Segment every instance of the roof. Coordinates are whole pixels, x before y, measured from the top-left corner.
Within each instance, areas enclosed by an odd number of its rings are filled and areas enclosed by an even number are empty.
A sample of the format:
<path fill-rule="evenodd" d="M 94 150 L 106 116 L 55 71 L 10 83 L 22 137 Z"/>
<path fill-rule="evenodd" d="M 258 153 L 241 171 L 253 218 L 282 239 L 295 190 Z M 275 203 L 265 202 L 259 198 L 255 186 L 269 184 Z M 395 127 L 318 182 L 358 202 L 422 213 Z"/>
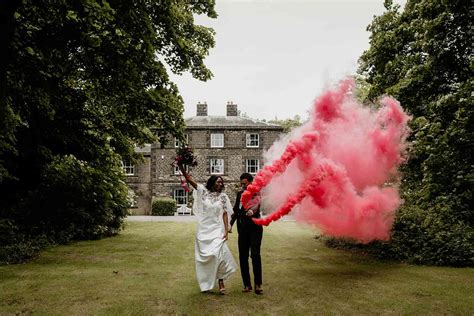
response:
<path fill-rule="evenodd" d="M 185 119 L 186 128 L 197 129 L 220 129 L 225 128 L 248 129 L 260 129 L 281 130 L 284 128 L 279 125 L 251 119 L 246 117 L 236 116 L 195 116 L 190 118 Z"/>

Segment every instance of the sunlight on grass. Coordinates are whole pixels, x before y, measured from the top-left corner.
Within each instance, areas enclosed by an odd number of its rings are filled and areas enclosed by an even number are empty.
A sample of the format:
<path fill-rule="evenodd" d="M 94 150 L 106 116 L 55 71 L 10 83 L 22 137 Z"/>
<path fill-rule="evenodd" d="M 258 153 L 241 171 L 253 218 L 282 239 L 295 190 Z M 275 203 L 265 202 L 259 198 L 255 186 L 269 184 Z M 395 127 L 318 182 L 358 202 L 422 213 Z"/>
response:
<path fill-rule="evenodd" d="M 239 271 L 227 282 L 228 296 L 219 296 L 216 291 L 210 294 L 200 294 L 194 271 L 194 241 L 195 223 L 145 222 L 130 222 L 119 236 L 102 240 L 81 242 L 44 251 L 38 258 L 27 264 L 0 267 L 0 314 L 97 315 L 215 314 L 396 314 L 448 314 L 469 315 L 474 311 L 473 292 L 474 268 L 459 269 L 382 263 L 360 255 L 327 248 L 316 237 L 316 231 L 292 222 L 276 223 L 265 229 L 262 246 L 262 255 L 264 278 L 264 295 L 258 296 L 253 293 L 241 293 L 242 286 Z M 229 244 L 236 260 L 238 260 L 236 232 L 230 235 Z"/>

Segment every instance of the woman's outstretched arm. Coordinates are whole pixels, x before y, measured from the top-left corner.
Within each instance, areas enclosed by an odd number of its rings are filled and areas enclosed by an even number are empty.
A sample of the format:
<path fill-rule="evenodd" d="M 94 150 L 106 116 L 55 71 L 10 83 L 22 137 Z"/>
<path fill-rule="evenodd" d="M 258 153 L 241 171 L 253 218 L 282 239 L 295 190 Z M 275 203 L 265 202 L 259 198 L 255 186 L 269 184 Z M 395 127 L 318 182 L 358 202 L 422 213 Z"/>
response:
<path fill-rule="evenodd" d="M 185 178 L 187 182 L 192 185 L 194 189 L 197 189 L 197 184 L 191 176 L 186 171 L 183 165 L 182 164 L 178 164 L 178 166 L 181 172 Z"/>

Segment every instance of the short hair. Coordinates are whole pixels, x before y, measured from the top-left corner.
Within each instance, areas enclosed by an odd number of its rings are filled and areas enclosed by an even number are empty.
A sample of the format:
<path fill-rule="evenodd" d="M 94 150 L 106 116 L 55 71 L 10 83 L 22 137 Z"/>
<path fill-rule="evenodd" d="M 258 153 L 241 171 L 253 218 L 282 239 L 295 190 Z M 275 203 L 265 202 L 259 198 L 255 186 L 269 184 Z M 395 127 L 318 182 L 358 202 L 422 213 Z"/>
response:
<path fill-rule="evenodd" d="M 249 181 L 247 182 L 252 182 L 253 180 L 253 176 L 251 174 L 247 173 L 243 173 L 242 175 L 241 173 L 240 180 L 246 179 L 247 180 Z"/>
<path fill-rule="evenodd" d="M 223 178 L 221 176 L 213 175 L 208 179 L 208 180 L 205 187 L 208 191 L 212 191 L 216 182 L 219 178 L 223 181 Z M 222 191 L 225 187 L 223 183 Z"/>

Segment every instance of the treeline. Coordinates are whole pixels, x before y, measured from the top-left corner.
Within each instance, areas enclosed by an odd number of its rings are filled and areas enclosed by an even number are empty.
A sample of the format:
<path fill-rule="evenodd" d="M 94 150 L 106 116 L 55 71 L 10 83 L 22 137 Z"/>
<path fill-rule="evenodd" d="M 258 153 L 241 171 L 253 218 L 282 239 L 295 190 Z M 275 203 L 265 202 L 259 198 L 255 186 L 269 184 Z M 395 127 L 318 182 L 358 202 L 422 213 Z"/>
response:
<path fill-rule="evenodd" d="M 212 18 L 216 17 L 213 1 L 80 1 L 51 1 L 46 5 L 40 1 L 0 1 L 0 195 L 0 263 L 13 263 L 25 260 L 47 245 L 114 235 L 120 230 L 129 206 L 128 191 L 121 166 L 122 160 L 135 161 L 134 147 L 151 142 L 168 133 L 181 139 L 184 130 L 183 103 L 176 86 L 169 80 L 165 63 L 175 73 L 190 72 L 196 79 L 207 80 L 212 74 L 202 61 L 214 44 L 214 30 L 194 24 L 193 14 L 204 14 Z"/>
<path fill-rule="evenodd" d="M 385 4 L 387 11 L 374 19 L 367 29 L 371 32 L 370 47 L 360 58 L 359 78 L 363 80 L 363 97 L 369 102 L 384 94 L 393 95 L 413 117 L 408 160 L 402 171 L 401 191 L 404 202 L 398 214 L 392 233 L 391 241 L 386 243 L 375 242 L 367 247 L 338 240 L 330 240 L 330 244 L 361 249 L 382 257 L 417 263 L 437 265 L 470 266 L 474 265 L 473 194 L 474 183 L 473 142 L 473 111 L 474 105 L 473 82 L 474 59 L 472 52 L 472 7 L 468 1 L 408 0 L 404 9 L 387 0 Z"/>

